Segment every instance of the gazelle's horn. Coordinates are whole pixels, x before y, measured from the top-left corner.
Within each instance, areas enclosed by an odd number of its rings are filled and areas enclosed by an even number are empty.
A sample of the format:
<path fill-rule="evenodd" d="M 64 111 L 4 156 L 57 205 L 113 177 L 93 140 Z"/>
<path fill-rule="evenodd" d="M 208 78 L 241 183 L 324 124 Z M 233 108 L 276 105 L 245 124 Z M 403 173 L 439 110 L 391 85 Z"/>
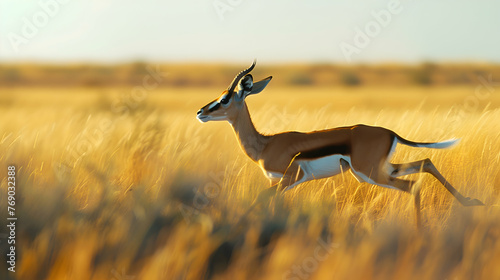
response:
<path fill-rule="evenodd" d="M 256 60 L 254 60 L 251 66 L 237 74 L 228 88 L 229 98 L 233 94 L 234 90 L 238 84 L 239 81 L 247 74 L 252 71 L 256 64 Z"/>

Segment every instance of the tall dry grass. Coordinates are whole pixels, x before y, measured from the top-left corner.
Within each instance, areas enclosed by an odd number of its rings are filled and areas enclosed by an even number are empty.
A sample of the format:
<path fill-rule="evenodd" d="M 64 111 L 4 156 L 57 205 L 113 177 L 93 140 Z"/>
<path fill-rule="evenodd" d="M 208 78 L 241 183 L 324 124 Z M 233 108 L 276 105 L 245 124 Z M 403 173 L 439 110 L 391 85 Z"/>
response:
<path fill-rule="evenodd" d="M 7 273 L 5 260 L 0 263 L 0 278 L 5 279 L 322 279 L 500 279 L 500 235 L 499 189 L 500 183 L 500 116 L 498 91 L 487 98 L 477 99 L 472 87 L 388 88 L 271 88 L 248 100 L 250 112 L 257 128 L 266 134 L 286 130 L 311 130 L 362 123 L 390 128 L 405 138 L 417 141 L 437 141 L 455 137 L 463 140 L 453 149 L 439 150 L 398 147 L 393 162 L 407 162 L 429 157 L 445 177 L 465 195 L 481 199 L 487 207 L 463 208 L 429 175 L 410 175 L 422 188 L 424 230 L 415 230 L 413 200 L 408 194 L 358 182 L 348 173 L 331 178 L 305 183 L 286 193 L 282 198 L 251 213 L 238 229 L 234 227 L 258 192 L 269 186 L 260 169 L 241 152 L 227 123 L 199 124 L 195 118 L 195 112 L 219 94 L 219 89 L 177 89 L 173 92 L 165 89 L 150 92 L 144 100 L 127 103 L 127 89 L 6 89 L 0 96 L 0 159 L 2 163 L 0 209 L 6 209 L 6 171 L 9 164 L 17 166 L 17 245 L 19 257 L 15 273 Z M 464 107 L 470 99 L 476 98 L 476 106 Z M 2 259 L 7 254 L 2 239 Z M 129 107 L 117 109 L 116 101 Z"/>

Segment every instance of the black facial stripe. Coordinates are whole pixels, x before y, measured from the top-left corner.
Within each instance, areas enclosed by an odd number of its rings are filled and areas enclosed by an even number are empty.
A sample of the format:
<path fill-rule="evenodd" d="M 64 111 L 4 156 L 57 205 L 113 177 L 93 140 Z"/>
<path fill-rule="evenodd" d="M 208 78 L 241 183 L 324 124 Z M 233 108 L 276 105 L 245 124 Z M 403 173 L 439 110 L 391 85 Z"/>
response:
<path fill-rule="evenodd" d="M 347 145 L 343 144 L 344 145 L 335 145 L 327 146 L 307 151 L 301 152 L 299 156 L 297 156 L 297 159 L 310 159 L 319 158 L 331 155 L 338 154 L 345 155 L 349 153 L 351 148 Z"/>
<path fill-rule="evenodd" d="M 216 110 L 220 107 L 220 103 L 217 103 L 217 104 L 210 108 L 209 107 L 209 112 L 212 112 Z"/>

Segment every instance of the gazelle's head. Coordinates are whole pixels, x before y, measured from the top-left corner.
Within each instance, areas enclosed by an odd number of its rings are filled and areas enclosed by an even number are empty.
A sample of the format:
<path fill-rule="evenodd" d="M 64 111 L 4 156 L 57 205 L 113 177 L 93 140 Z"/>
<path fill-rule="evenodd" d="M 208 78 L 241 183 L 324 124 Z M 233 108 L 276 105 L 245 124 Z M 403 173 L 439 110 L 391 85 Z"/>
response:
<path fill-rule="evenodd" d="M 219 97 L 200 109 L 197 113 L 197 119 L 201 122 L 224 120 L 232 121 L 236 117 L 244 105 L 245 99 L 248 95 L 260 93 L 267 85 L 273 76 L 271 76 L 258 82 L 253 83 L 253 77 L 249 74 L 255 66 L 256 62 L 254 61 L 250 67 L 240 72 L 234 79 L 227 90 L 223 91 Z"/>

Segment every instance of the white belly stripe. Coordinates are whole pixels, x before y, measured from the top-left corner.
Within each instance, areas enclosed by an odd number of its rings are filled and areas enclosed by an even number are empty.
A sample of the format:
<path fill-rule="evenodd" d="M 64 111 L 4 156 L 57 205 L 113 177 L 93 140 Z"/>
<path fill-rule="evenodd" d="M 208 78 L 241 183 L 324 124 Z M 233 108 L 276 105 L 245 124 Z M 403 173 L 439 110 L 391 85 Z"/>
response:
<path fill-rule="evenodd" d="M 304 176 L 294 183 L 286 188 L 287 191 L 304 182 L 317 179 L 327 178 L 342 173 L 341 164 L 340 160 L 345 160 L 349 164 L 351 172 L 360 183 L 365 182 L 387 188 L 396 189 L 395 187 L 389 185 L 379 184 L 370 179 L 369 177 L 357 171 L 352 168 L 351 160 L 349 156 L 341 155 L 333 155 L 311 160 L 299 160 L 297 161 L 304 174 Z M 281 178 L 284 174 L 277 172 L 264 171 L 266 176 L 271 180 Z"/>
<path fill-rule="evenodd" d="M 306 180 L 310 180 L 330 177 L 342 173 L 341 167 L 340 160 L 343 159 L 350 163 L 350 157 L 342 155 L 332 155 L 312 160 L 303 160 L 299 161 L 299 165 L 303 171 L 306 178 Z"/>

